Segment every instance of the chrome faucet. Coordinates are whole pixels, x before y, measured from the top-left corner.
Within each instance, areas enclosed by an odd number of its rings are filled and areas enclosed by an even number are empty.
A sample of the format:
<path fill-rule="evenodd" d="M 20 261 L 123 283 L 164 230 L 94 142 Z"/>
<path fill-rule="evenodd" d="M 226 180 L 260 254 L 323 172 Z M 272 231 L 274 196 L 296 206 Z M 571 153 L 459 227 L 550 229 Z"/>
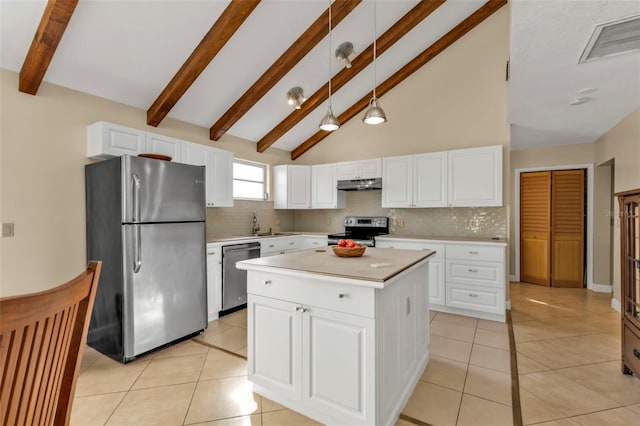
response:
<path fill-rule="evenodd" d="M 260 226 L 257 219 L 256 211 L 254 209 L 253 216 L 253 227 L 252 232 L 253 234 L 257 234 L 260 229 Z"/>

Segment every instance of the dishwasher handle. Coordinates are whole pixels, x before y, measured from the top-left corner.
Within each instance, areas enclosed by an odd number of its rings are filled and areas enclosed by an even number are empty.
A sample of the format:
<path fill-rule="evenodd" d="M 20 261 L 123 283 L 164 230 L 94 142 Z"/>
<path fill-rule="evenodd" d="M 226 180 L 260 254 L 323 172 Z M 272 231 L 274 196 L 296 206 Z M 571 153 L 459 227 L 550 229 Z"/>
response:
<path fill-rule="evenodd" d="M 232 253 L 242 251 L 247 252 L 254 251 L 258 251 L 261 249 L 260 245 L 256 245 L 258 246 L 248 246 L 229 248 L 223 247 L 223 254 L 228 253 Z"/>

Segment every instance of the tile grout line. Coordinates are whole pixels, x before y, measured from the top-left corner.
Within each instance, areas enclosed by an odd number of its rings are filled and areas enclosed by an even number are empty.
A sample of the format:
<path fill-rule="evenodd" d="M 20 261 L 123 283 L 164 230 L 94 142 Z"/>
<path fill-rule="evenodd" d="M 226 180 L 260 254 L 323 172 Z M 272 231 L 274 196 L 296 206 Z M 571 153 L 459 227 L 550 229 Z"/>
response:
<path fill-rule="evenodd" d="M 194 339 L 192 339 L 193 342 L 206 346 L 210 348 L 216 349 L 245 360 L 247 360 L 247 357 L 243 355 L 237 353 L 221 347 L 216 346 L 206 342 Z"/>
<path fill-rule="evenodd" d="M 402 413 L 401 413 L 399 417 L 399 419 L 401 419 L 410 423 L 420 426 L 434 426 L 429 423 L 420 420 Z"/>
<path fill-rule="evenodd" d="M 508 330 L 510 351 L 511 381 L 512 409 L 514 426 L 522 426 L 523 424 L 521 405 L 519 384 L 519 380 L 517 364 L 517 354 L 512 322 L 511 317 L 511 311 L 507 310 L 506 315 Z"/>
<path fill-rule="evenodd" d="M 202 365 L 191 396 L 188 404 L 183 418 L 182 425 L 184 425 L 186 421 L 189 412 L 197 389 L 200 382 L 200 379 L 204 370 L 208 356 L 209 352 L 209 348 L 204 357 L 203 363 Z"/>

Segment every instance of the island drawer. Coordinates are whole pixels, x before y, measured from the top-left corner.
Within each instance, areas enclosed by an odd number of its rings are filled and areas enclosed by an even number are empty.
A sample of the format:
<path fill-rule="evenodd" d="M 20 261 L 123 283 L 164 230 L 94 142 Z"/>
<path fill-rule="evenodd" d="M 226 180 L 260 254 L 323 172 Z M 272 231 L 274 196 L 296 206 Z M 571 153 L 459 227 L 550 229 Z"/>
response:
<path fill-rule="evenodd" d="M 504 297 L 501 290 L 489 288 L 481 288 L 472 286 L 455 284 L 447 284 L 446 297 L 448 306 L 500 314 L 504 312 L 503 301 Z"/>
<path fill-rule="evenodd" d="M 247 293 L 251 294 L 298 303 L 302 305 L 318 307 L 335 311 L 373 318 L 375 314 L 375 289 L 365 287 L 334 283 L 328 280 L 297 277 L 258 271 L 248 271 Z"/>
<path fill-rule="evenodd" d="M 446 259 L 446 282 L 475 285 L 477 284 L 487 286 L 503 288 L 504 276 L 504 265 L 501 263 L 473 261 L 465 261 Z"/>
<path fill-rule="evenodd" d="M 453 259 L 483 261 L 504 262 L 505 251 L 504 247 L 498 246 L 468 245 L 460 244 L 447 244 L 446 249 L 446 259 Z"/>

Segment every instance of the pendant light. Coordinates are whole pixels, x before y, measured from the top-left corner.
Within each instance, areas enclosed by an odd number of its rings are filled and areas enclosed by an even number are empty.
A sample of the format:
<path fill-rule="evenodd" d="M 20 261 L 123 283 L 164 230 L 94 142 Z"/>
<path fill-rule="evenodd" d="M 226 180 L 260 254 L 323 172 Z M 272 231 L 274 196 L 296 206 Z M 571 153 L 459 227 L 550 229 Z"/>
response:
<path fill-rule="evenodd" d="M 321 121 L 319 125 L 319 129 L 326 131 L 333 131 L 337 130 L 340 126 L 340 122 L 334 115 L 332 111 L 331 104 L 331 68 L 332 58 L 331 35 L 331 4 L 332 0 L 329 0 L 328 18 L 329 26 L 329 88 L 328 109 L 327 113 Z"/>
<path fill-rule="evenodd" d="M 376 60 L 377 46 L 376 23 L 377 17 L 376 8 L 377 2 L 374 0 L 374 30 L 373 57 L 374 75 L 373 96 L 369 103 L 369 107 L 366 111 L 361 120 L 366 124 L 373 125 L 384 123 L 387 121 L 386 115 L 379 103 L 379 101 L 376 96 L 376 87 L 377 73 Z"/>

